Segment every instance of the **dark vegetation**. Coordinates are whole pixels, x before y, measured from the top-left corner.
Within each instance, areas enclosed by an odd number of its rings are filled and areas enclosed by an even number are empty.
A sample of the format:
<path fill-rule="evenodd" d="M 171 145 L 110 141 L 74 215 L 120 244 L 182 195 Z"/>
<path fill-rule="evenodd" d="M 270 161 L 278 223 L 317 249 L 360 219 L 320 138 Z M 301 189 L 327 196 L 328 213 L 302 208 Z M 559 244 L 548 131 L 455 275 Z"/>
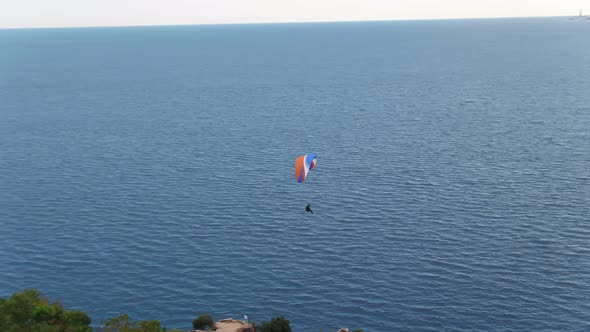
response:
<path fill-rule="evenodd" d="M 133 321 L 129 319 L 128 315 L 123 314 L 118 317 L 109 319 L 104 322 L 105 327 L 101 330 L 104 332 L 159 332 L 163 331 L 160 326 L 160 322 L 156 320 L 144 321 Z M 164 327 L 164 331 L 166 330 Z"/>
<path fill-rule="evenodd" d="M 281 316 L 279 317 L 272 318 L 270 322 L 263 321 L 260 326 L 256 326 L 256 330 L 262 332 L 292 332 L 289 321 L 282 316 Z"/>
<path fill-rule="evenodd" d="M 213 319 L 210 315 L 204 314 L 202 315 L 201 315 L 192 322 L 194 329 L 206 330 L 211 329 L 214 327 L 214 321 Z"/>
<path fill-rule="evenodd" d="M 0 299 L 0 331 L 21 332 L 91 332 L 90 324 L 91 320 L 87 314 L 81 311 L 71 311 L 64 309 L 62 305 L 58 302 L 51 303 L 36 290 L 26 290 L 21 293 L 17 293 L 6 299 Z"/>
<path fill-rule="evenodd" d="M 125 314 L 101 322 L 95 330 L 91 327 L 91 319 L 84 311 L 66 310 L 58 301 L 51 302 L 39 292 L 35 290 L 30 289 L 17 293 L 6 299 L 0 298 L 0 332 L 91 332 L 95 331 L 106 332 L 171 332 L 184 330 L 170 330 L 162 327 L 160 321 L 156 320 L 136 321 L 131 320 L 129 316 Z M 272 318 L 270 322 L 265 321 L 260 324 L 254 324 L 256 332 L 292 332 L 289 321 L 281 316 Z M 215 323 L 210 315 L 203 314 L 197 317 L 192 323 L 195 329 L 206 330 L 213 330 Z M 354 331 L 363 332 L 358 329 Z"/>

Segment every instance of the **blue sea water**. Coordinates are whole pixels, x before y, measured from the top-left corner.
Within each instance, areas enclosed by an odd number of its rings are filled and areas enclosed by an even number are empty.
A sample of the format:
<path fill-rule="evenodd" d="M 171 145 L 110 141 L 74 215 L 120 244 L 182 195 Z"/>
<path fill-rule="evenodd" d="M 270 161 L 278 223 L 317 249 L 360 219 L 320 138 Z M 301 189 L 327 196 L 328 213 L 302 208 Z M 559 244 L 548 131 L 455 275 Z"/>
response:
<path fill-rule="evenodd" d="M 590 22 L 551 18 L 310 24 L 12 30 L 0 30 L 0 297 L 34 287 L 68 307 L 86 310 L 96 321 L 125 312 L 137 319 L 159 319 L 167 326 L 187 328 L 198 314 L 209 312 L 217 319 L 247 315 L 256 322 L 284 314 L 296 331 L 319 331 L 345 326 L 373 331 L 590 331 Z M 303 153 L 317 153 L 317 166 L 303 185 L 295 182 L 294 159 Z M 310 199 L 315 215 L 306 215 L 303 208 Z"/>

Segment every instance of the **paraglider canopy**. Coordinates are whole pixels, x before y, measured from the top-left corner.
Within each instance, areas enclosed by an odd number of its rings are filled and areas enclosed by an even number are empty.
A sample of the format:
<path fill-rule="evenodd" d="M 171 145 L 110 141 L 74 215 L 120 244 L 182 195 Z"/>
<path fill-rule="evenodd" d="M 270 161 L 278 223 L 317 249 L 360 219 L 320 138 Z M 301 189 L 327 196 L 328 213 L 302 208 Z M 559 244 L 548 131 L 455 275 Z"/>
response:
<path fill-rule="evenodd" d="M 296 159 L 295 168 L 295 174 L 297 182 L 301 183 L 305 181 L 306 178 L 309 171 L 315 167 L 316 161 L 316 154 L 308 154 L 300 156 Z"/>

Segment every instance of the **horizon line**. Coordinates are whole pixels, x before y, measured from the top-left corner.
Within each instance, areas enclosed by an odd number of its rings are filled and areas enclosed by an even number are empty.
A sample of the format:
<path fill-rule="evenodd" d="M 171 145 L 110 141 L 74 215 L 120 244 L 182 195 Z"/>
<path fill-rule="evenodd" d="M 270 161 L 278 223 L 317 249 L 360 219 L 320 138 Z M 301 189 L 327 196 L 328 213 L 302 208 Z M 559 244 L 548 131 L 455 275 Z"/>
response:
<path fill-rule="evenodd" d="M 576 15 L 574 16 L 549 15 L 545 16 L 502 16 L 480 17 L 461 17 L 439 18 L 417 18 L 395 19 L 378 19 L 356 20 L 330 20 L 308 21 L 280 21 L 258 22 L 235 22 L 213 23 L 190 23 L 168 24 L 143 24 L 115 25 L 61 26 L 45 26 L 23 27 L 0 27 L 0 30 L 20 30 L 43 29 L 70 29 L 105 28 L 126 28 L 149 27 L 178 27 L 201 26 L 224 26 L 247 25 L 269 25 L 292 24 L 303 24 L 316 23 L 320 24 L 339 23 L 389 22 L 406 21 L 439 21 L 462 20 L 472 20 L 487 19 L 491 20 L 498 19 L 523 19 L 546 18 L 554 18 L 579 17 Z"/>

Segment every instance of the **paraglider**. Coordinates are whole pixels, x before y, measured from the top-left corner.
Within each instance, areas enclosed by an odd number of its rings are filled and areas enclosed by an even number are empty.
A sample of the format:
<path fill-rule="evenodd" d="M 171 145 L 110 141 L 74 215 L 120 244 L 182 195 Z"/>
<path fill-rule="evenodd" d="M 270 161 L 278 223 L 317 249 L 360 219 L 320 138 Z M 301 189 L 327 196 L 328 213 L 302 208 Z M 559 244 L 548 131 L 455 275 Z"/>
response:
<path fill-rule="evenodd" d="M 295 168 L 295 173 L 296 179 L 298 183 L 303 183 L 306 179 L 309 172 L 315 167 L 316 163 L 316 154 L 308 154 L 300 156 L 296 159 Z M 309 201 L 305 207 L 305 211 L 314 214 L 311 208 L 311 204 Z"/>

